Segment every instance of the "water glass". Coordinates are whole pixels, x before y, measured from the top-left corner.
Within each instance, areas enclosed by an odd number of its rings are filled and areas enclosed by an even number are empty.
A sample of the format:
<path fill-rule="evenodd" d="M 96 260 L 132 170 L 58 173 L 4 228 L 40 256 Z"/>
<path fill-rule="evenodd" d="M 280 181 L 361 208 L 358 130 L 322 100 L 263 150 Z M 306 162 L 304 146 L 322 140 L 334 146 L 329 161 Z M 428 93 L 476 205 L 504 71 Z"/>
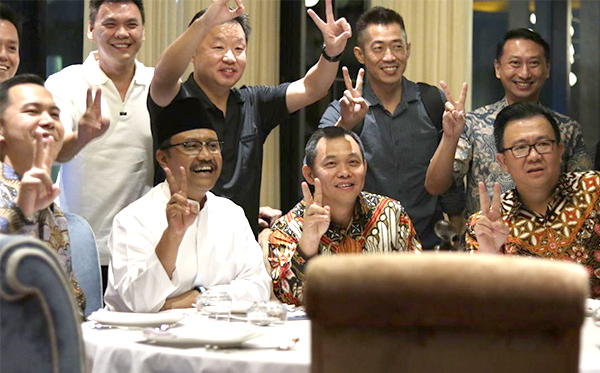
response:
<path fill-rule="evenodd" d="M 210 318 L 221 321 L 229 321 L 231 312 L 232 298 L 227 292 L 215 292 L 209 290 L 199 295 L 196 300 L 196 310 L 208 313 L 209 317 Z"/>
<path fill-rule="evenodd" d="M 262 302 L 256 302 L 247 310 L 247 319 L 249 323 L 261 326 L 271 326 L 284 324 L 287 319 L 287 307 L 279 301 L 264 301 Z"/>

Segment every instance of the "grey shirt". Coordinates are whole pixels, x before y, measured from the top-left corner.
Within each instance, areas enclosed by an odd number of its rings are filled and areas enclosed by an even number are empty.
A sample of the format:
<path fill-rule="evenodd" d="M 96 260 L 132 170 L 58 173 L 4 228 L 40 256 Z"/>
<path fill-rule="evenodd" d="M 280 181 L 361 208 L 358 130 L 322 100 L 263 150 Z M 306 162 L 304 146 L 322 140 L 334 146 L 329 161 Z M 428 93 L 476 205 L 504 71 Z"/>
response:
<path fill-rule="evenodd" d="M 367 82 L 364 87 L 363 96 L 370 108 L 363 122 L 355 128 L 361 139 L 365 148 L 365 156 L 368 166 L 365 184 L 365 191 L 390 197 L 400 201 L 408 213 L 414 225 L 424 249 L 432 249 L 439 241 L 433 230 L 434 223 L 443 218 L 442 212 L 457 214 L 461 212 L 464 206 L 464 193 L 455 186 L 442 197 L 432 196 L 425 189 L 425 178 L 429 162 L 435 152 L 440 139 L 439 131 L 429 117 L 422 100 L 417 83 L 402 78 L 402 100 L 393 113 L 389 113 L 383 106 Z M 319 127 L 334 126 L 341 115 L 339 101 L 333 101 L 321 118 Z M 443 102 L 446 97 L 440 92 Z"/>

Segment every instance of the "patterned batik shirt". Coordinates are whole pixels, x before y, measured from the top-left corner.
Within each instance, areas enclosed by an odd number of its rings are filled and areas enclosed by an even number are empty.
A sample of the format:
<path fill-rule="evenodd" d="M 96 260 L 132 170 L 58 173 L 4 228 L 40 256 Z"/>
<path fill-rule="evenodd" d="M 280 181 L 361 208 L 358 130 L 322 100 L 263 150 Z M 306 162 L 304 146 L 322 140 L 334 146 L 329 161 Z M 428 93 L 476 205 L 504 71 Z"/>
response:
<path fill-rule="evenodd" d="M 509 104 L 505 98 L 497 102 L 477 109 L 467 114 L 464 130 L 459 140 L 454 163 L 454 176 L 456 180 L 462 180 L 465 175 L 467 176 L 466 189 L 466 199 L 465 218 L 480 210 L 478 186 L 479 181 L 484 181 L 489 195 L 493 196 L 493 187 L 495 182 L 499 183 L 503 193 L 516 187 L 509 173 L 504 172 L 496 160 L 496 150 L 493 132 L 495 119 L 498 113 Z M 557 112 L 552 111 L 558 123 L 562 141 L 565 147 L 562 162 L 562 172 L 584 171 L 591 169 L 592 163 L 588 154 L 582 137 L 580 125 L 572 119 Z"/>
<path fill-rule="evenodd" d="M 20 179 L 16 172 L 8 165 L 0 162 L 0 233 L 7 234 L 17 234 L 30 236 L 39 239 L 44 242 L 56 253 L 61 266 L 71 281 L 77 303 L 81 311 L 85 311 L 85 296 L 76 279 L 72 270 L 70 241 L 67 226 L 67 221 L 61 210 L 53 203 L 48 207 L 33 214 L 32 220 L 28 220 L 15 202 L 20 185 Z"/>
<path fill-rule="evenodd" d="M 347 253 L 380 253 L 403 252 L 421 252 L 421 246 L 411 221 L 404 209 L 397 200 L 362 191 L 357 199 L 352 219 L 347 228 L 332 223 L 327 231 L 320 239 L 318 255 L 331 255 Z M 282 302 L 299 305 L 303 303 L 303 285 L 305 268 L 309 260 L 298 248 L 298 243 L 301 237 L 303 229 L 303 217 L 306 207 L 303 199 L 289 212 L 278 220 L 272 228 L 272 232 L 269 238 L 269 258 L 274 293 Z"/>
<path fill-rule="evenodd" d="M 584 265 L 590 276 L 592 298 L 600 298 L 600 172 L 594 171 L 565 173 L 560 178 L 553 197 L 544 216 L 531 211 L 522 203 L 516 189 L 506 192 L 502 196 L 502 218 L 509 227 L 509 236 L 503 248 L 504 254 L 572 261 Z M 474 229 L 481 212 L 472 216 L 467 226 L 466 241 L 468 250 L 478 250 L 479 246 Z"/>

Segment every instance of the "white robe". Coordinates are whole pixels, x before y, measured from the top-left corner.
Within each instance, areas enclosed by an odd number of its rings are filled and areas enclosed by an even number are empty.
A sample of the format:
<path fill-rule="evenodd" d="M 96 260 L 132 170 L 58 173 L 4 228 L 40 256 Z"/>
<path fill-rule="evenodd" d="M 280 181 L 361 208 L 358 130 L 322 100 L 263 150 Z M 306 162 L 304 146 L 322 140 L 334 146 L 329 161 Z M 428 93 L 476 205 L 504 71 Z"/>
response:
<path fill-rule="evenodd" d="M 196 220 L 187 230 L 179 248 L 175 271 L 170 279 L 154 251 L 167 225 L 166 208 L 170 195 L 168 184 L 164 182 L 155 187 L 147 194 L 124 209 L 115 217 L 108 243 L 108 248 L 111 256 L 107 291 L 104 299 L 108 310 L 140 312 L 158 312 L 168 298 L 178 296 L 201 285 L 212 290 L 228 292 L 235 300 L 257 301 L 268 300 L 270 292 L 270 279 L 262 260 L 262 251 L 253 234 L 242 209 L 229 200 L 208 192 L 206 201 Z"/>

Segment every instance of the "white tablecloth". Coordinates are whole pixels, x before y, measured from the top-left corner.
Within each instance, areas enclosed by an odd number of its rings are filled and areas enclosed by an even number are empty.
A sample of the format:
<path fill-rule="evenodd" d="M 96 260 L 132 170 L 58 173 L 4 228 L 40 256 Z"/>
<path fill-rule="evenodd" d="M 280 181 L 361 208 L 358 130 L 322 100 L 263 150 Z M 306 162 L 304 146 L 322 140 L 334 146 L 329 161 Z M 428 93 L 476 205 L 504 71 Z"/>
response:
<path fill-rule="evenodd" d="M 180 373 L 191 372 L 240 372 L 261 373 L 265 372 L 282 373 L 308 373 L 310 365 L 310 320 L 290 320 L 285 325 L 272 327 L 260 327 L 265 335 L 246 343 L 277 346 L 277 342 L 294 337 L 300 338 L 295 347 L 287 351 L 280 351 L 273 348 L 211 350 L 203 347 L 167 347 L 154 345 L 143 337 L 141 330 L 108 329 L 92 330 L 86 322 L 82 326 L 88 372 L 92 373 L 139 372 L 176 372 Z M 193 324 L 196 315 L 192 315 L 183 320 L 183 324 Z"/>
<path fill-rule="evenodd" d="M 88 372 L 93 373 L 136 372 L 206 372 L 297 373 L 308 373 L 310 369 L 310 320 L 292 320 L 281 326 L 260 328 L 267 333 L 255 343 L 262 341 L 266 344 L 274 344 L 268 342 L 299 336 L 299 341 L 293 349 L 288 351 L 279 351 L 272 348 L 254 349 L 234 349 L 212 350 L 203 347 L 191 348 L 157 346 L 145 340 L 140 330 L 107 329 L 99 330 L 90 329 L 86 322 L 82 326 Z M 600 373 L 600 327 L 595 326 L 590 318 L 586 318 L 582 330 L 580 364 L 580 373 Z M 193 315 L 184 320 L 184 323 L 194 323 Z"/>

